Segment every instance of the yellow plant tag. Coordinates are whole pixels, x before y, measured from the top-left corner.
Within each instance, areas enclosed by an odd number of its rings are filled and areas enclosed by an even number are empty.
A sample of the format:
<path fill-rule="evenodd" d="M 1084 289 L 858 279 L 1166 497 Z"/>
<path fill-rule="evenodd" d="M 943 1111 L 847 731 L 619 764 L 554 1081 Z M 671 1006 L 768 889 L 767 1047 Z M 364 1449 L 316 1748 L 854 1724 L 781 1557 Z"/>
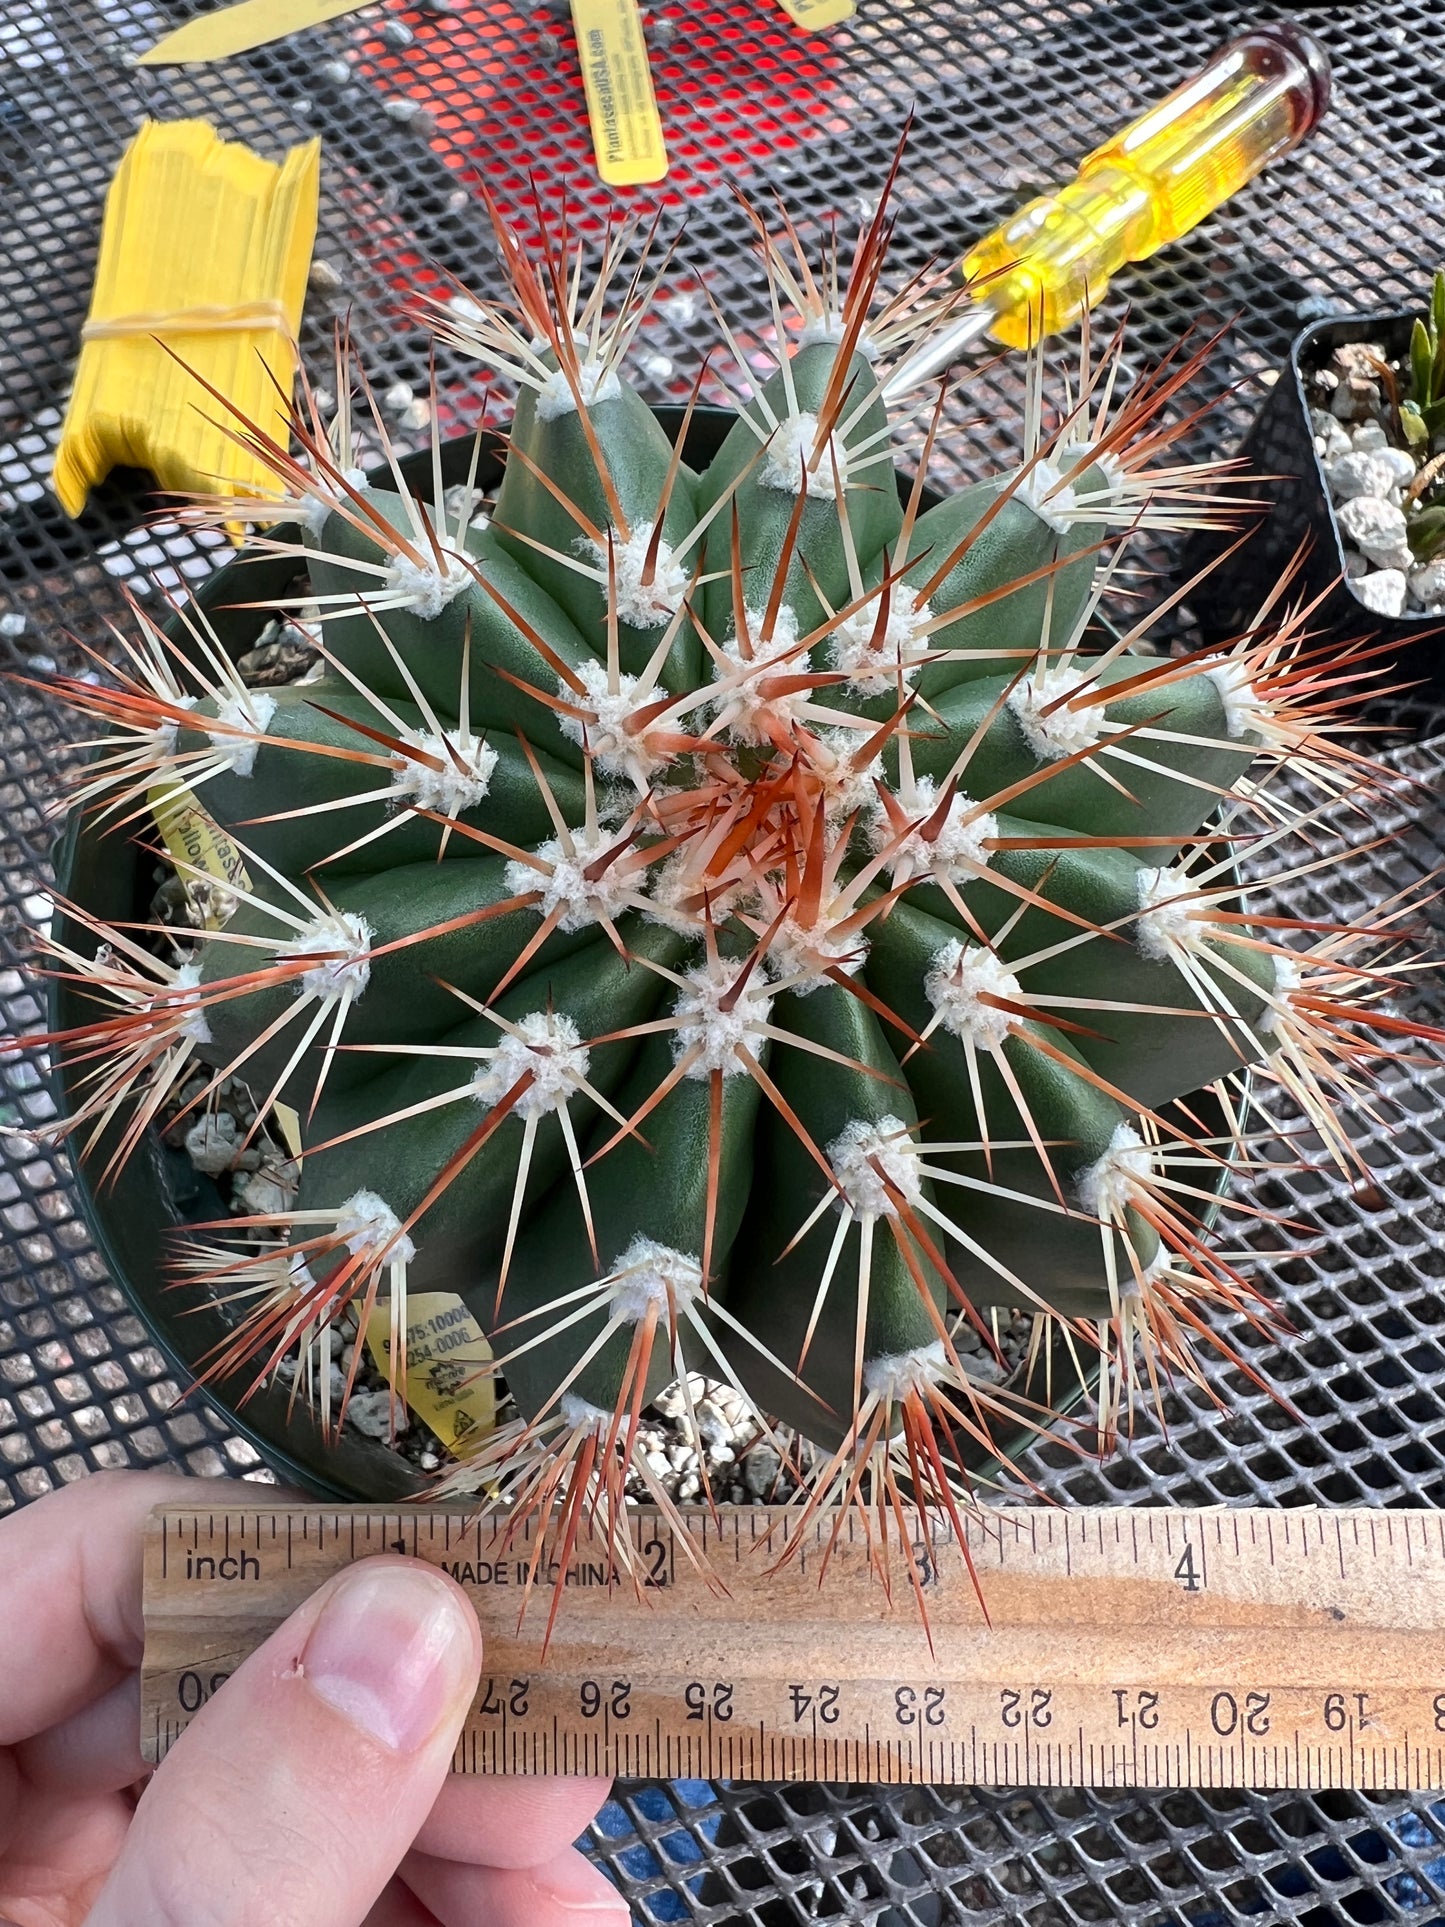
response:
<path fill-rule="evenodd" d="M 571 0 L 571 12 L 583 75 L 596 162 L 601 179 L 609 185 L 624 186 L 660 181 L 668 172 L 668 160 L 652 83 L 645 38 L 637 0 Z"/>
<path fill-rule="evenodd" d="M 236 890 L 249 891 L 252 885 L 240 849 L 203 809 L 185 787 L 161 784 L 150 789 L 147 799 L 166 847 L 185 879 L 204 877 Z M 221 920 L 214 907 L 207 917 L 207 928 L 219 929 Z"/>
<path fill-rule="evenodd" d="M 216 8 L 189 21 L 164 36 L 136 59 L 139 66 L 213 61 L 231 56 L 357 10 L 369 0 L 237 0 L 236 4 Z"/>
<path fill-rule="evenodd" d="M 855 10 L 854 0 L 779 0 L 779 4 L 796 25 L 807 31 L 818 31 L 838 24 L 852 16 Z"/>
<path fill-rule="evenodd" d="M 493 1353 L 481 1329 L 459 1295 L 444 1292 L 409 1294 L 406 1307 L 406 1374 L 402 1394 L 408 1407 L 431 1427 L 450 1450 L 461 1452 L 476 1444 L 494 1429 L 496 1405 L 495 1381 L 490 1369 Z M 367 1329 L 367 1345 L 377 1369 L 391 1381 L 391 1306 L 382 1300 L 374 1310 Z"/>
<path fill-rule="evenodd" d="M 288 1154 L 294 1161 L 302 1157 L 302 1145 L 299 1113 L 292 1107 L 277 1099 L 272 1105 L 272 1113 Z"/>

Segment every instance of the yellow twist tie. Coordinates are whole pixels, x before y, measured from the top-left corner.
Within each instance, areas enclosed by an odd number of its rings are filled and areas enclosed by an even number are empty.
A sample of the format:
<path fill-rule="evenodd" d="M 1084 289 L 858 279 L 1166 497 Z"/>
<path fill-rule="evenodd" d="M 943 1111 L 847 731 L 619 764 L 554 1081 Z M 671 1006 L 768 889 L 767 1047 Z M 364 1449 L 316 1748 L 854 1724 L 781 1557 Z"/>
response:
<path fill-rule="evenodd" d="M 81 331 L 82 342 L 143 335 L 214 334 L 275 330 L 290 338 L 291 330 L 286 308 L 280 300 L 272 299 L 233 304 L 202 305 L 171 313 L 156 312 L 87 319 Z"/>

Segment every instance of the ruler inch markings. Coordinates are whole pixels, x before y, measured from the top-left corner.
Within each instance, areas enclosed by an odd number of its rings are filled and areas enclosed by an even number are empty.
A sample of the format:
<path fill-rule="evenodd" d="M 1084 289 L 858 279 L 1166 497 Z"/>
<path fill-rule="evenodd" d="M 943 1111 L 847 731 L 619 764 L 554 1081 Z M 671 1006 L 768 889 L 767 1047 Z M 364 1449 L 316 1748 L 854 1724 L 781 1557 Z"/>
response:
<path fill-rule="evenodd" d="M 1337 1787 L 1438 1791 L 1445 1784 L 1445 1527 L 1437 1514 L 1255 1509 L 1082 1509 L 1077 1530 L 1067 1512 L 1008 1507 L 965 1520 L 989 1613 L 987 1624 L 948 1521 L 931 1522 L 926 1635 L 909 1584 L 895 1572 L 891 1608 L 873 1570 L 877 1547 L 850 1528 L 831 1543 L 827 1584 L 816 1582 L 833 1521 L 811 1521 L 801 1557 L 779 1571 L 773 1551 L 797 1512 L 753 1507 L 709 1522 L 721 1591 L 692 1569 L 666 1519 L 639 1508 L 628 1536 L 644 1586 L 610 1563 L 605 1533 L 581 1532 L 564 1574 L 553 1643 L 541 1653 L 551 1587 L 545 1571 L 518 1626 L 535 1529 L 468 1509 L 326 1508 L 250 1503 L 221 1508 L 212 1499 L 155 1513 L 147 1534 L 141 1731 L 149 1758 L 160 1758 L 239 1663 L 323 1582 L 357 1558 L 403 1548 L 451 1573 L 475 1604 L 484 1637 L 483 1683 L 455 1756 L 459 1770 L 736 1778 L 1063 1785 Z M 699 1540 L 707 1513 L 688 1516 Z"/>

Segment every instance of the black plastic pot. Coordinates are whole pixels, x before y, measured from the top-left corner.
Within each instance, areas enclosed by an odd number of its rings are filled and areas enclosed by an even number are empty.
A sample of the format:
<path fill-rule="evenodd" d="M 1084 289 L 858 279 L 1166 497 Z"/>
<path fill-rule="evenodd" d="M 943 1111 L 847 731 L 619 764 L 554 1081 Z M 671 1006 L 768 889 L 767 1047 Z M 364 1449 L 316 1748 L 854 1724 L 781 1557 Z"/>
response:
<path fill-rule="evenodd" d="M 1311 627 L 1337 634 L 1341 642 L 1360 638 L 1384 647 L 1378 660 L 1398 666 L 1404 680 L 1445 690 L 1445 624 L 1436 616 L 1385 617 L 1370 611 L 1345 584 L 1341 535 L 1315 444 L 1306 385 L 1342 345 L 1368 342 L 1390 360 L 1406 352 L 1414 314 L 1383 312 L 1322 321 L 1305 329 L 1293 342 L 1287 362 L 1239 450 L 1251 472 L 1230 491 L 1256 500 L 1267 508 L 1249 539 L 1228 560 L 1222 561 L 1188 599 L 1209 642 L 1238 633 L 1256 612 L 1269 586 L 1277 580 L 1303 542 L 1308 544 L 1298 583 L 1305 599 L 1324 598 Z M 1202 531 L 1186 546 L 1182 568 L 1186 578 L 1225 552 L 1236 536 Z"/>
<path fill-rule="evenodd" d="M 202 1357 L 231 1333 L 231 1325 L 216 1305 L 165 1284 L 175 1227 L 225 1218 L 225 1206 L 216 1186 L 152 1130 L 115 1180 L 100 1182 L 115 1135 L 102 1139 L 88 1158 L 76 1157 L 76 1179 L 86 1217 L 107 1268 L 182 1381 L 190 1382 Z M 189 1395 L 212 1404 L 282 1478 L 321 1497 L 383 1502 L 419 1492 L 422 1478 L 389 1448 L 346 1429 L 337 1441 L 328 1440 L 301 1400 L 293 1405 L 286 1387 L 268 1386 L 245 1398 L 250 1375 L 214 1381 Z M 56 856 L 58 895 L 104 923 L 143 917 L 150 894 L 151 859 L 131 832 L 97 827 L 92 818 L 72 818 Z M 204 583 L 195 598 L 233 659 L 254 646 L 268 614 L 254 606 L 287 593 L 298 571 L 290 559 L 243 554 Z M 1060 1342 L 1027 1380 L 1020 1372 L 1013 1388 L 1038 1398 L 1048 1391 L 1056 1411 L 1068 1411 L 1091 1386 L 1080 1381 L 1073 1349 Z M 695 467 L 708 463 L 732 424 L 730 410 L 698 408 L 683 452 Z M 50 1027 L 76 1027 L 95 1012 L 69 983 L 52 981 Z M 466 481 L 472 458 L 472 441 L 463 438 L 443 449 L 442 485 Z M 78 953 L 93 954 L 95 937 L 62 907 L 57 907 L 55 936 Z M 408 483 L 424 500 L 433 492 L 430 455 L 424 454 L 401 464 Z M 477 471 L 478 486 L 489 493 L 501 476 L 500 452 L 487 449 Z M 62 1063 L 54 1075 L 61 1110 L 71 1110 L 72 1069 Z M 680 431 L 683 410 L 662 406 L 656 413 L 670 436 Z M 172 638 L 183 651 L 194 646 L 183 625 L 171 624 Z M 1021 1450 L 1030 1435 L 999 1441 L 1006 1458 Z M 389 472 L 376 471 L 378 484 L 390 484 Z M 924 490 L 925 508 L 938 499 Z"/>

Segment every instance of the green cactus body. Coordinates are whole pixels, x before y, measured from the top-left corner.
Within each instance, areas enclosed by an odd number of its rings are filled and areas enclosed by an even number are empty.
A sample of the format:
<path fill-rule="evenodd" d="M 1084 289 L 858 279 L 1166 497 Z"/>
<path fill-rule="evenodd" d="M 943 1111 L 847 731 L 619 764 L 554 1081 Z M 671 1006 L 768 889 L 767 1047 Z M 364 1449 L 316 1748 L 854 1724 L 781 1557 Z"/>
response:
<path fill-rule="evenodd" d="M 1169 910 L 1193 908 L 1189 875 L 1143 862 L 1118 847 L 1071 847 L 1068 831 L 1001 815 L 993 820 L 998 837 L 1036 845 L 992 851 L 988 870 L 959 882 L 956 891 L 968 918 L 935 882 L 911 891 L 907 905 L 964 933 L 986 938 L 1016 971 L 1026 996 L 1049 998 L 1052 1013 L 1084 1028 L 1070 1042 L 1103 1079 L 1141 1106 L 1153 1108 L 1198 1089 L 1263 1054 L 1269 996 L 1278 986 L 1276 959 L 1253 943 L 1230 940 L 1222 927 L 1206 921 L 1196 937 L 1192 924 Z M 1172 926 L 1185 942 L 1184 965 L 1168 946 Z M 1175 1013 L 1199 1013 L 1184 1023 Z"/>
<path fill-rule="evenodd" d="M 260 697 L 216 665 L 183 688 L 148 630 L 125 688 L 71 695 L 114 730 L 83 798 L 126 803 L 187 782 L 244 852 L 251 881 L 222 927 L 196 940 L 159 930 L 149 953 L 119 931 L 94 960 L 62 954 L 100 1016 L 70 1041 L 94 1064 L 71 1128 L 104 1129 L 140 1087 L 137 1133 L 199 1060 L 297 1108 L 304 1136 L 297 1209 L 277 1216 L 268 1309 L 243 1319 L 232 1351 L 273 1358 L 278 1318 L 299 1347 L 405 1280 L 461 1290 L 488 1333 L 519 1416 L 456 1480 L 618 1513 L 642 1402 L 682 1369 L 729 1376 L 760 1412 L 836 1449 L 826 1491 L 864 1503 L 845 1456 L 855 1445 L 886 1485 L 896 1449 L 941 1465 L 959 1409 L 984 1410 L 952 1340 L 982 1306 L 1022 1306 L 1097 1331 L 1112 1387 L 1129 1379 L 1135 1337 L 1179 1370 L 1215 1274 L 1191 1222 L 1202 1171 L 1248 1149 L 1208 1144 L 1185 1098 L 1218 1079 L 1241 1116 L 1240 1071 L 1278 1081 L 1345 1155 L 1324 1078 L 1337 1056 L 1352 934 L 1242 920 L 1230 839 L 1287 825 L 1288 806 L 1255 789 L 1255 756 L 1329 795 L 1345 782 L 1297 615 L 1277 610 L 1226 653 L 1188 658 L 1085 652 L 1080 639 L 1108 531 L 1200 514 L 1188 470 L 1148 468 L 1165 436 L 1137 394 L 1121 422 L 1103 419 L 1112 382 L 1090 372 L 1067 436 L 1026 425 L 1024 475 L 982 482 L 922 514 L 892 471 L 877 355 L 908 336 L 911 295 L 867 322 L 884 227 L 870 228 L 853 292 L 767 257 L 804 336 L 695 477 L 628 381 L 621 359 L 639 318 L 580 301 L 576 276 L 525 271 L 520 242 L 505 236 L 524 325 L 497 308 L 448 330 L 523 389 L 492 526 L 446 523 L 392 493 L 369 490 L 363 528 L 344 480 L 354 451 L 307 442 L 316 496 L 277 509 L 302 518 L 327 667 L 322 681 Z M 231 1303 L 236 1270 L 202 1250 L 185 1272 Z M 555 387 L 570 354 L 583 395 Z"/>
<path fill-rule="evenodd" d="M 200 971 L 202 994 L 246 978 L 280 957 L 286 970 L 280 980 L 207 1004 L 210 1061 L 226 1064 L 251 1047 L 309 996 L 315 1009 L 332 1009 L 350 992 L 344 1034 L 346 1044 L 413 1040 L 448 1026 L 457 1013 L 455 991 L 484 1000 L 502 982 L 537 929 L 537 914 L 525 906 L 509 908 L 518 894 L 503 858 L 486 858 L 450 863 L 423 863 L 338 881 L 329 895 L 337 918 L 293 927 L 300 907 L 277 888 L 269 890 L 260 907 L 244 904 L 217 938 L 202 948 Z M 252 1076 L 264 1076 L 285 1062 L 295 1044 L 294 1026 L 287 1026 L 248 1060 Z M 309 1099 L 320 1064 L 310 1052 L 294 1072 L 290 1090 Z M 584 930 L 556 931 L 547 939 L 547 954 L 554 957 L 587 941 Z"/>
<path fill-rule="evenodd" d="M 687 551 L 696 521 L 693 473 L 673 463 L 673 451 L 654 414 L 630 385 L 604 374 L 584 425 L 571 392 L 558 375 L 546 395 L 523 391 L 511 432 L 511 449 L 521 452 L 507 466 L 493 524 L 498 543 L 549 592 L 585 635 L 606 632 L 608 554 L 586 529 L 613 540 L 621 668 L 630 675 L 642 674 L 664 632 L 695 559 Z M 696 686 L 701 650 L 691 623 L 683 622 L 663 671 L 664 685 L 678 693 Z M 640 580 L 661 503 L 663 511 L 662 543 L 651 589 Z M 627 521 L 626 534 L 617 527 L 615 510 L 620 507 Z M 594 451 L 600 451 L 608 478 L 605 488 Z M 603 580 L 577 570 L 583 559 Z"/>
<path fill-rule="evenodd" d="M 1216 676 L 1207 665 L 1168 681 L 1157 670 L 1155 682 L 1108 701 L 1110 688 L 1136 684 L 1148 672 L 1136 657 L 1114 661 L 1092 681 L 1086 663 L 1017 690 L 1012 679 L 976 678 L 951 690 L 936 703 L 937 725 L 917 728 L 910 744 L 915 771 L 940 779 L 950 772 L 964 746 L 973 746 L 967 780 L 974 796 L 1008 797 L 1007 808 L 1017 816 L 1071 826 L 1097 836 L 1175 838 L 1181 846 L 1242 777 L 1258 748 L 1238 734 Z M 1105 699 L 1075 711 L 1061 701 L 1075 677 L 1085 698 L 1097 692 Z"/>
<path fill-rule="evenodd" d="M 577 1211 L 541 1210 L 521 1248 L 502 1302 L 503 1322 L 517 1356 L 507 1380 L 525 1416 L 544 1409 L 579 1358 L 612 1326 L 596 1354 L 568 1386 L 569 1395 L 602 1412 L 611 1412 L 624 1392 L 630 1404 L 638 1390 L 626 1377 L 636 1330 L 650 1312 L 659 1328 L 646 1361 L 646 1394 L 653 1395 L 677 1375 L 668 1327 L 682 1327 L 684 1355 L 709 1356 L 695 1341 L 687 1345 L 687 1306 L 703 1304 L 701 1260 L 707 1241 L 712 1098 L 709 1080 L 683 1076 L 607 1158 L 608 1183 L 594 1195 L 593 1220 L 603 1273 L 611 1282 L 594 1311 L 565 1337 L 528 1346 L 551 1304 L 568 1301 L 599 1275 Z M 759 1090 L 749 1078 L 729 1076 L 720 1087 L 717 1194 L 712 1236 L 714 1265 L 725 1270 L 751 1184 Z M 617 1108 L 631 1116 L 650 1100 L 674 1068 L 671 1046 L 655 1039 L 642 1048 Z M 616 1126 L 602 1119 L 593 1135 L 594 1153 L 616 1136 Z"/>
<path fill-rule="evenodd" d="M 419 692 L 445 717 L 458 715 L 464 666 L 469 664 L 468 693 L 471 720 L 477 728 L 517 731 L 546 743 L 550 755 L 580 765 L 578 748 L 556 730 L 549 711 L 530 691 L 556 692 L 559 662 L 576 672 L 595 659 L 571 621 L 543 587 L 502 549 L 489 529 L 468 534 L 468 554 L 455 553 L 443 574 L 410 571 L 409 563 L 339 511 L 324 523 L 309 565 L 314 590 L 321 597 L 380 605 L 388 588 L 385 570 L 396 563 L 402 584 L 418 581 L 416 607 L 392 607 L 376 618 L 325 603 L 335 613 L 325 626 L 325 645 L 336 663 L 376 695 L 405 700 Z M 381 491 L 367 491 L 367 502 L 386 523 L 408 528 L 400 499 Z"/>
<path fill-rule="evenodd" d="M 1104 522 L 1069 513 L 1049 502 L 1045 482 L 1035 470 L 1020 481 L 1017 474 L 978 484 L 922 515 L 915 525 L 908 551 L 921 557 L 905 571 L 904 580 L 916 589 L 932 582 L 945 561 L 972 535 L 973 539 L 928 597 L 932 609 L 942 615 L 991 595 L 997 598 L 934 629 L 929 638 L 929 648 L 955 654 L 924 666 L 917 681 L 921 692 L 931 699 L 973 678 L 1012 675 L 1027 667 L 1042 643 L 1056 653 L 1074 640 L 1087 612 L 1095 580 L 1099 547 L 1107 532 Z M 1103 472 L 1093 467 L 1078 479 L 1076 499 L 1087 501 L 1089 490 L 1106 488 Z M 1009 592 L 1009 586 L 1042 571 L 1050 572 Z M 1059 479 L 1049 467 L 1048 482 Z"/>
<path fill-rule="evenodd" d="M 523 978 L 494 1000 L 489 1013 L 444 1032 L 436 1042 L 398 1056 L 367 1056 L 374 1074 L 304 1119 L 300 1210 L 337 1209 L 359 1193 L 375 1193 L 395 1219 L 407 1222 L 417 1253 L 412 1282 L 424 1289 L 457 1289 L 489 1323 L 528 1119 L 535 1120 L 522 1210 L 533 1210 L 569 1163 L 557 1099 L 565 1094 L 573 1136 L 585 1144 L 600 1113 L 598 1098 L 614 1098 L 637 1048 L 629 1038 L 583 1048 L 581 1039 L 646 1021 L 663 990 L 660 979 L 595 939 Z M 543 1039 L 553 1052 L 555 1076 L 536 1086 L 532 1101 L 504 1111 L 479 1148 L 467 1154 L 497 1107 L 528 1069 L 526 1039 Z M 660 925 L 644 923 L 632 933 L 634 956 L 673 962 L 683 947 L 678 937 Z M 441 1172 L 462 1158 L 458 1176 L 427 1210 L 422 1209 Z"/>
<path fill-rule="evenodd" d="M 836 1185 L 778 1112 L 763 1123 L 754 1199 L 728 1286 L 728 1306 L 755 1341 L 751 1348 L 741 1334 L 724 1335 L 740 1372 L 756 1382 L 766 1409 L 828 1446 L 841 1441 L 853 1412 L 856 1376 L 883 1359 L 925 1351 L 938 1344 L 946 1298 L 943 1280 L 925 1245 L 898 1220 L 900 1207 L 932 1192 L 908 1170 L 908 1149 L 918 1129 L 911 1091 L 882 1027 L 871 1009 L 837 985 L 827 984 L 808 996 L 783 995 L 778 1012 L 790 1034 L 851 1060 L 844 1065 L 797 1046 L 779 1049 L 773 1063 L 778 1087 L 842 1187 L 804 1237 L 796 1235 Z M 879 1211 L 852 1210 L 852 1223 L 842 1236 L 841 1214 L 850 1208 L 849 1180 L 855 1203 L 874 1203 Z M 860 1278 L 869 1279 L 861 1333 L 859 1327 Z M 885 1173 L 895 1174 L 901 1189 L 891 1197 Z M 859 1261 L 865 1236 L 870 1247 L 867 1266 Z M 819 1306 L 820 1281 L 828 1277 L 827 1292 Z"/>
<path fill-rule="evenodd" d="M 735 631 L 731 525 L 735 508 L 742 557 L 747 558 L 742 588 L 748 607 L 763 609 L 783 554 L 805 464 L 812 462 L 822 409 L 834 416 L 829 447 L 809 470 L 807 497 L 786 571 L 783 601 L 795 616 L 798 635 L 807 635 L 826 619 L 820 591 L 835 613 L 855 597 L 834 484 L 834 458 L 843 471 L 845 514 L 857 565 L 867 568 L 898 535 L 903 521 L 886 442 L 887 420 L 872 363 L 856 353 L 839 376 L 840 348 L 821 342 L 805 347 L 762 387 L 745 420 L 736 422 L 700 483 L 699 508 L 723 504 L 712 523 L 707 542 L 707 570 L 717 576 L 704 590 L 707 632 L 722 644 Z"/>
<path fill-rule="evenodd" d="M 908 1061 L 910 1083 L 931 1139 L 980 1149 L 947 1152 L 947 1168 L 997 1184 L 1002 1196 L 984 1190 L 958 1206 L 962 1226 L 993 1262 L 975 1252 L 963 1266 L 970 1294 L 990 1302 L 1018 1303 L 1020 1283 L 1037 1294 L 1035 1247 L 1056 1204 L 1081 1214 L 1051 1227 L 1050 1245 L 1073 1251 L 1075 1275 L 1081 1270 L 1100 1287 L 1104 1282 L 1099 1232 L 1087 1222 L 1079 1181 L 1109 1150 L 1129 1114 L 1091 1072 L 1074 1039 L 1050 1025 L 1043 1009 L 1029 1015 L 1028 993 L 992 952 L 959 937 L 954 929 L 903 903 L 879 928 L 869 963 L 874 979 L 902 987 L 897 1014 L 927 1039 Z M 1145 1227 L 1135 1227 L 1137 1259 L 1146 1267 L 1156 1255 L 1157 1243 Z"/>
<path fill-rule="evenodd" d="M 480 845 L 466 834 L 446 834 L 449 821 L 511 844 L 531 846 L 545 838 L 552 821 L 538 776 L 568 820 L 580 820 L 584 805 L 583 780 L 577 768 L 539 751 L 534 768 L 514 736 L 497 730 L 494 738 L 472 734 L 460 746 L 414 703 L 398 698 L 379 708 L 343 681 L 330 679 L 275 691 L 264 734 L 257 743 L 206 735 L 202 728 L 182 728 L 176 746 L 183 756 L 209 743 L 230 761 L 204 784 L 204 809 L 221 827 L 234 832 L 264 863 L 297 874 L 324 866 L 331 873 L 380 870 L 437 857 L 476 857 Z M 207 701 L 195 714 L 215 716 L 218 705 Z M 550 718 L 541 712 L 536 720 L 555 734 Z"/>

